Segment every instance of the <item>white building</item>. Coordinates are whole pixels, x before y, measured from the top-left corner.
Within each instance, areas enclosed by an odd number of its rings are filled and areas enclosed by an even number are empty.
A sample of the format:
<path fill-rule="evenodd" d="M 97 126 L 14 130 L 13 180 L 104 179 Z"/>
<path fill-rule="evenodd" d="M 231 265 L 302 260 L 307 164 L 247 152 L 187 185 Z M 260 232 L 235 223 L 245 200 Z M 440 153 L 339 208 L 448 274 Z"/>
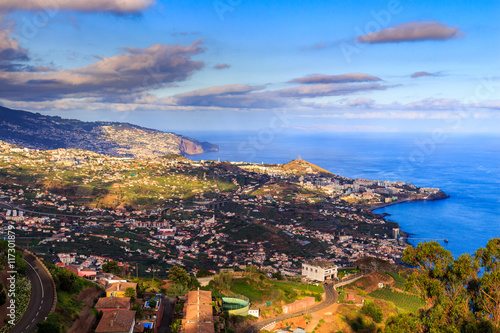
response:
<path fill-rule="evenodd" d="M 316 260 L 309 261 L 311 262 L 302 264 L 302 275 L 311 280 L 320 281 L 325 281 L 326 279 L 330 279 L 337 278 L 337 266 L 334 264 L 328 262 Z"/>
<path fill-rule="evenodd" d="M 248 315 L 251 315 L 257 318 L 261 317 L 260 316 L 260 309 L 250 308 L 248 312 Z"/>
<path fill-rule="evenodd" d="M 68 264 L 70 264 L 75 263 L 76 253 L 59 253 L 58 256 L 61 262 L 67 265 Z"/>

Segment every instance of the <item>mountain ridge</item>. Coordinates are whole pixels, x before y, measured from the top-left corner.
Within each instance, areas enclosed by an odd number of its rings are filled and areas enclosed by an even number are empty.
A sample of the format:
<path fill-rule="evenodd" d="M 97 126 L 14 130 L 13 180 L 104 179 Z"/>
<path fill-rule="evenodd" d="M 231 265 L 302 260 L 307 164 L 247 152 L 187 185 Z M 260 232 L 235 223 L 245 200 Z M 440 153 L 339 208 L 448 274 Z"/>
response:
<path fill-rule="evenodd" d="M 218 151 L 218 146 L 208 142 L 201 142 L 183 135 L 147 128 L 129 123 L 102 121 L 87 122 L 74 119 L 68 119 L 57 116 L 50 116 L 22 110 L 15 110 L 0 106 L 0 140 L 30 148 L 46 150 L 48 149 L 69 148 L 85 149 L 98 153 L 114 156 L 141 158 L 147 158 L 171 154 L 191 155 L 198 154 L 208 151 Z"/>

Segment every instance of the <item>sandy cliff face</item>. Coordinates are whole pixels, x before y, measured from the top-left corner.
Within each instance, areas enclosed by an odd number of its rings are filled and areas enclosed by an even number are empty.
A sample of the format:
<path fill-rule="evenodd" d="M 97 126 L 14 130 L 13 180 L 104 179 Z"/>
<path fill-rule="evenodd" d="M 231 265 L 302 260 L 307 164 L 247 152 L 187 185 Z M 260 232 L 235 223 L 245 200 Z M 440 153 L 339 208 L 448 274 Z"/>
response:
<path fill-rule="evenodd" d="M 182 154 L 186 154 L 191 155 L 203 153 L 204 151 L 203 147 L 199 143 L 182 138 L 178 138 L 179 149 Z"/>
<path fill-rule="evenodd" d="M 218 151 L 218 146 L 214 144 L 207 142 L 200 142 L 196 140 L 187 137 L 179 136 L 177 140 L 181 154 L 186 155 L 193 155 L 203 153 L 209 151 Z"/>

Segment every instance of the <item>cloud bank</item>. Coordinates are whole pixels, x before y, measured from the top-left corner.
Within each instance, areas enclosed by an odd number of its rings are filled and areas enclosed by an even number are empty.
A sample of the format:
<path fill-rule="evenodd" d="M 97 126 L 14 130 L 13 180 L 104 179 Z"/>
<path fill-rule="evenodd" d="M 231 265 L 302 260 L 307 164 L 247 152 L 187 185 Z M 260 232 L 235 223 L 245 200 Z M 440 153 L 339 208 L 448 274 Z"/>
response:
<path fill-rule="evenodd" d="M 228 64 L 218 64 L 214 66 L 214 69 L 218 69 L 218 70 L 230 68 L 231 66 Z"/>
<path fill-rule="evenodd" d="M 22 69 L 24 66 L 18 63 L 20 62 L 24 62 L 29 60 L 28 50 L 20 47 L 18 40 L 10 37 L 14 29 L 14 25 L 12 24 L 9 25 L 4 22 L 2 17 L 0 17 L 0 71 L 14 71 Z"/>
<path fill-rule="evenodd" d="M 171 98 L 171 102 L 180 106 L 215 107 L 227 108 L 246 109 L 250 108 L 265 109 L 280 107 L 291 106 L 301 107 L 307 105 L 302 99 L 335 96 L 341 96 L 376 90 L 383 90 L 387 87 L 379 84 L 363 84 L 359 85 L 339 84 L 329 84 L 305 85 L 275 90 L 264 90 L 264 86 L 253 86 L 236 84 L 232 85 L 216 86 L 188 92 L 176 95 Z"/>
<path fill-rule="evenodd" d="M 421 71 L 413 73 L 410 77 L 412 78 L 416 78 L 424 76 L 439 76 L 439 74 L 435 73 L 431 73 L 423 71 Z"/>
<path fill-rule="evenodd" d="M 188 79 L 195 72 L 204 66 L 204 62 L 191 60 L 191 56 L 204 52 L 200 39 L 189 46 L 155 44 L 146 49 L 134 48 L 124 48 L 125 53 L 110 57 L 104 58 L 88 66 L 72 69 L 48 72 L 0 72 L 0 97 L 12 100 L 47 100 L 59 98 L 77 98 L 98 96 L 112 100 L 120 97 L 120 95 L 127 96 L 132 93 L 144 91 L 155 87 L 159 87 Z"/>
<path fill-rule="evenodd" d="M 465 36 L 459 30 L 461 28 L 450 28 L 439 22 L 411 22 L 359 36 L 356 38 L 359 43 L 387 43 L 412 41 L 435 40 L 446 40 Z"/>
<path fill-rule="evenodd" d="M 364 82 L 372 82 L 381 81 L 381 79 L 377 77 L 366 74 L 360 73 L 348 73 L 350 74 L 334 75 L 315 74 L 305 77 L 292 79 L 289 83 L 310 84 L 318 84 L 341 83 Z"/>
<path fill-rule="evenodd" d="M 154 0 L 69 0 L 2 0 L 0 3 L 0 10 L 8 11 L 13 10 L 66 10 L 71 10 L 85 12 L 103 12 L 126 13 L 136 13 L 146 9 L 155 4 Z"/>

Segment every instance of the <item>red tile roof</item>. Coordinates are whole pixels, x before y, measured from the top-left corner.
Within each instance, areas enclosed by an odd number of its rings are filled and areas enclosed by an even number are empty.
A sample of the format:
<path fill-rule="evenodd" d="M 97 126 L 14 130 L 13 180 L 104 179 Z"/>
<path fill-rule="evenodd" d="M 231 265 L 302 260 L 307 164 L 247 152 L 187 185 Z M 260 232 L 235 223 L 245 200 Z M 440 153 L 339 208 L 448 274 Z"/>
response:
<path fill-rule="evenodd" d="M 103 309 L 115 308 L 113 309 L 122 308 L 127 308 L 130 306 L 130 302 L 131 298 L 129 297 L 103 297 L 98 299 L 98 301 L 95 306 L 96 309 L 100 309 L 105 308 Z"/>
<path fill-rule="evenodd" d="M 135 311 L 125 310 L 119 310 L 111 312 L 104 312 L 102 317 L 94 333 L 113 333 L 130 332 L 132 326 L 135 322 Z"/>

